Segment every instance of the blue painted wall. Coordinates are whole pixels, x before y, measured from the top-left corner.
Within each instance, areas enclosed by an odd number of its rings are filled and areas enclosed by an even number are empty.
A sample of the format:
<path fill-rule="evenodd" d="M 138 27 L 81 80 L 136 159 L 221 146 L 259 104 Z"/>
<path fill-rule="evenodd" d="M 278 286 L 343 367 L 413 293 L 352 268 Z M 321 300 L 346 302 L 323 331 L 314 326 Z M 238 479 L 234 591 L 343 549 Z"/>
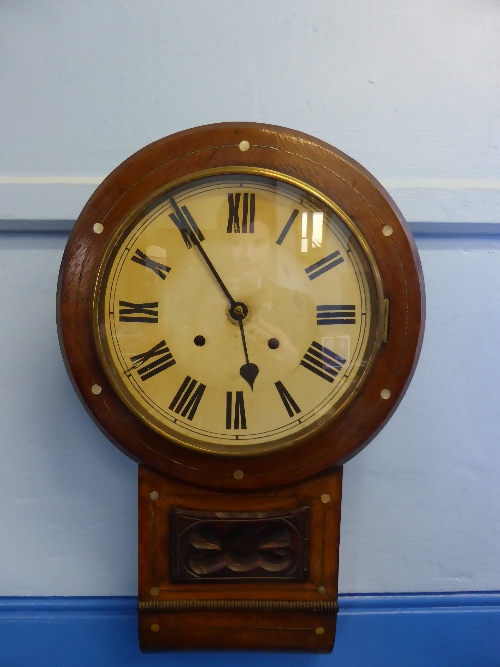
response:
<path fill-rule="evenodd" d="M 200 667 L 208 665 L 228 667 L 236 662 L 243 667 L 251 667 L 257 663 L 263 667 L 272 667 L 279 663 L 291 667 L 393 667 L 498 667 L 500 660 L 498 641 L 500 634 L 500 594 L 457 595 L 392 596 L 341 597 L 335 648 L 332 655 L 316 655 L 273 653 L 197 652 L 173 652 L 165 654 L 140 654 L 137 641 L 136 598 L 13 598 L 0 601 L 0 664 L 4 667 L 120 667 Z"/>

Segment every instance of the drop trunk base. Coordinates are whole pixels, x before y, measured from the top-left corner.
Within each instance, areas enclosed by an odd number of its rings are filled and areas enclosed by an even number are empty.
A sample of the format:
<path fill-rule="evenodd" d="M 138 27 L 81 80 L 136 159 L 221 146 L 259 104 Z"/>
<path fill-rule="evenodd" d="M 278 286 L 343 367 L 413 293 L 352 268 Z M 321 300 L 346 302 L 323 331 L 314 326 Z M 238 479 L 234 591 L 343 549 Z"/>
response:
<path fill-rule="evenodd" d="M 342 476 L 342 468 L 338 467 L 321 476 L 289 487 L 244 494 L 226 493 L 185 485 L 140 465 L 139 470 L 139 635 L 141 650 L 147 652 L 186 649 L 274 650 L 328 653 L 332 650 L 335 636 L 338 590 L 338 562 Z"/>

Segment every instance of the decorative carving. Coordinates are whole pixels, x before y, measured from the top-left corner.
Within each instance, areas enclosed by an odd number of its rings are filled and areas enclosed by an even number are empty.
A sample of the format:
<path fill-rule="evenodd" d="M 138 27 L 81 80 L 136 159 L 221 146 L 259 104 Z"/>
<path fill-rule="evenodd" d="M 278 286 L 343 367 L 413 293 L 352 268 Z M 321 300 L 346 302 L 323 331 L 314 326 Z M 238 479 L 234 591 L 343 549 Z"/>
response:
<path fill-rule="evenodd" d="M 309 508 L 305 507 L 279 512 L 207 512 L 181 509 L 173 507 L 170 513 L 171 577 L 173 582 L 245 580 L 250 581 L 276 579 L 303 581 L 307 578 L 307 559 Z"/>

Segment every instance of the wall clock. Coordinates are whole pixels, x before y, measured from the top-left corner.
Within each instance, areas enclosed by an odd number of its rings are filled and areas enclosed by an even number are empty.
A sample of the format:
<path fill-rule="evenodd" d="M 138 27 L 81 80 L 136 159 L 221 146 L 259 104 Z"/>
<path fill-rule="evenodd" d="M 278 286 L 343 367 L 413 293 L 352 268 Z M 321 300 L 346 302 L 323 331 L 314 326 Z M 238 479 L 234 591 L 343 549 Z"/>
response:
<path fill-rule="evenodd" d="M 61 268 L 58 296 L 58 330 L 67 369 L 86 408 L 111 440 L 139 463 L 139 636 L 142 650 L 181 648 L 251 648 L 329 652 L 335 636 L 342 465 L 371 440 L 398 406 L 414 370 L 423 336 L 424 289 L 418 256 L 409 229 L 387 193 L 365 169 L 336 149 L 307 135 L 270 125 L 228 123 L 197 128 L 166 137 L 140 150 L 109 175 L 86 204 L 68 241 Z"/>

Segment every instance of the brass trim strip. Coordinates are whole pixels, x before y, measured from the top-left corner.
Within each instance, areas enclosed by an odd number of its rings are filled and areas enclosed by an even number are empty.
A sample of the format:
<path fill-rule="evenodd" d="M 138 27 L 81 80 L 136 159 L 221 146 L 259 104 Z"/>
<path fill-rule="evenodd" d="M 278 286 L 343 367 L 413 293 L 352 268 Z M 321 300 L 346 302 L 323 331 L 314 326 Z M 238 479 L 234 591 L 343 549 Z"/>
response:
<path fill-rule="evenodd" d="M 389 312 L 390 302 L 388 298 L 384 298 L 384 324 L 382 340 L 384 343 L 388 341 L 389 317 Z"/>
<path fill-rule="evenodd" d="M 138 611 L 186 612 L 193 611 L 209 611 L 213 612 L 224 611 L 239 611 L 246 612 L 250 611 L 269 612 L 297 612 L 320 613 L 338 613 L 338 601 L 289 601 L 285 600 L 279 601 L 253 600 L 149 600 L 138 602 Z"/>
<path fill-rule="evenodd" d="M 106 243 L 97 264 L 93 287 L 92 306 L 93 336 L 101 366 L 113 388 L 132 413 L 141 419 L 151 429 L 170 441 L 193 450 L 216 455 L 233 457 L 256 456 L 282 450 L 311 439 L 321 430 L 325 429 L 353 400 L 366 380 L 373 366 L 383 340 L 384 332 L 384 304 L 382 278 L 374 256 L 364 236 L 353 221 L 342 208 L 326 195 L 312 186 L 290 175 L 271 169 L 259 167 L 226 165 L 192 172 L 161 186 L 144 198 L 123 220 L 114 230 Z M 190 442 L 178 432 L 170 429 L 167 424 L 161 423 L 144 410 L 125 386 L 122 380 L 111 371 L 112 363 L 108 360 L 107 345 L 101 335 L 100 320 L 100 304 L 104 300 L 108 268 L 107 263 L 113 251 L 127 233 L 135 219 L 143 209 L 155 201 L 158 197 L 179 186 L 212 176 L 239 174 L 265 177 L 287 183 L 317 198 L 333 211 L 346 225 L 356 238 L 370 266 L 377 294 L 378 318 L 372 350 L 363 373 L 359 377 L 357 384 L 331 417 L 320 426 L 289 442 L 275 446 L 270 443 L 239 446 L 202 443 L 198 440 Z M 212 149 L 219 149 L 227 146 L 219 146 Z"/>

